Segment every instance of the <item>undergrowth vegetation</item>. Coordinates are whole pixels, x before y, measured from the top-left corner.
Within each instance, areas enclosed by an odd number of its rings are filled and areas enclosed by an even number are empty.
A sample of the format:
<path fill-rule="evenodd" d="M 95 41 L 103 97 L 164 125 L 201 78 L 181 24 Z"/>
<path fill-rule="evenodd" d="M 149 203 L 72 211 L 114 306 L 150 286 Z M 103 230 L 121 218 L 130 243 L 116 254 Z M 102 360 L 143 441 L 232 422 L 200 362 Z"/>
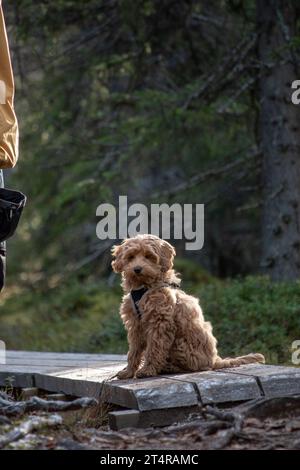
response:
<path fill-rule="evenodd" d="M 122 293 L 117 276 L 111 287 L 104 281 L 81 280 L 72 277 L 52 288 L 40 287 L 34 292 L 24 287 L 16 294 L 1 299 L 0 327 L 1 337 L 6 343 L 7 348 L 37 350 L 88 352 L 126 353 L 127 349 L 126 335 L 118 313 Z M 206 319 L 211 321 L 218 339 L 220 352 L 223 356 L 254 352 L 264 353 L 269 363 L 289 363 L 291 356 L 291 345 L 300 330 L 300 306 L 299 299 L 300 283 L 271 283 L 268 278 L 256 276 L 230 280 L 218 280 L 209 275 L 193 261 L 178 259 L 176 267 L 183 275 L 183 288 L 190 293 L 199 297 Z"/>

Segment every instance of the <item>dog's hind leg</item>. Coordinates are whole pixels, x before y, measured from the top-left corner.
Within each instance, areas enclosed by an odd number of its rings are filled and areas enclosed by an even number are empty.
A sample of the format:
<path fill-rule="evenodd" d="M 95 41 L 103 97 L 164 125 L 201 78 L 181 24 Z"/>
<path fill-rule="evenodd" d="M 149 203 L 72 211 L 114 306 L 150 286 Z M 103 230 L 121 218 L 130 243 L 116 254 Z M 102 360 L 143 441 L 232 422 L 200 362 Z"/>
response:
<path fill-rule="evenodd" d="M 263 355 L 259 353 L 253 353 L 235 358 L 225 358 L 223 359 L 219 357 L 216 358 L 214 362 L 213 368 L 216 369 L 228 368 L 233 367 L 237 367 L 241 365 L 249 364 L 254 363 L 265 363 L 265 359 Z"/>

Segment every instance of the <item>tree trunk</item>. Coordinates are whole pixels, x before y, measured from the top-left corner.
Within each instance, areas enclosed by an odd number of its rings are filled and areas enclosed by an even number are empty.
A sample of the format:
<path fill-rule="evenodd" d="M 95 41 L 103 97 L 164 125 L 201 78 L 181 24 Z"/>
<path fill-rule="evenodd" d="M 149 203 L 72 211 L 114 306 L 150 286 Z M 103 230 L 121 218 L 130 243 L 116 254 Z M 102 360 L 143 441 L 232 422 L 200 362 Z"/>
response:
<path fill-rule="evenodd" d="M 296 2 L 285 0 L 257 0 L 258 56 L 261 67 L 261 73 L 259 83 L 259 143 L 263 156 L 263 200 L 262 223 L 262 265 L 264 272 L 270 275 L 273 280 L 293 280 L 300 277 L 300 127 L 300 106 L 294 105 L 291 100 L 292 91 L 291 86 L 293 81 L 300 78 L 296 65 L 295 54 L 289 46 L 290 40 L 294 37 L 296 29 Z"/>

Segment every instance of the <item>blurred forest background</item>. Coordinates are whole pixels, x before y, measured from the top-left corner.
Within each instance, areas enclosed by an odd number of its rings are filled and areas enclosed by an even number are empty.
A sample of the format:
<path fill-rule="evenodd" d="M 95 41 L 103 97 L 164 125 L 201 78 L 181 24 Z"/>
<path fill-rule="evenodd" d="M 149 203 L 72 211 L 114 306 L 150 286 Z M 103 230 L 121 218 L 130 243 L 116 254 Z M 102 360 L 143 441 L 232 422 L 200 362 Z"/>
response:
<path fill-rule="evenodd" d="M 206 318 L 213 322 L 221 353 L 226 355 L 260 351 L 272 362 L 289 362 L 291 342 L 300 334 L 300 158 L 300 106 L 291 104 L 292 82 L 299 78 L 300 6 L 298 1 L 266 0 L 55 0 L 17 0 L 3 2 L 11 48 L 16 84 L 16 106 L 21 132 L 21 152 L 17 168 L 5 174 L 7 186 L 21 190 L 29 197 L 17 235 L 8 244 L 8 282 L 0 300 L 0 333 L 8 348 L 68 351 L 127 352 L 126 336 L 118 314 L 121 293 L 118 277 L 112 274 L 110 266 L 110 243 L 99 241 L 96 236 L 96 207 L 103 202 L 116 203 L 120 194 L 128 195 L 129 202 L 205 203 L 205 246 L 199 253 L 186 252 L 178 242 L 176 268 L 182 273 L 184 289 L 200 297 Z"/>

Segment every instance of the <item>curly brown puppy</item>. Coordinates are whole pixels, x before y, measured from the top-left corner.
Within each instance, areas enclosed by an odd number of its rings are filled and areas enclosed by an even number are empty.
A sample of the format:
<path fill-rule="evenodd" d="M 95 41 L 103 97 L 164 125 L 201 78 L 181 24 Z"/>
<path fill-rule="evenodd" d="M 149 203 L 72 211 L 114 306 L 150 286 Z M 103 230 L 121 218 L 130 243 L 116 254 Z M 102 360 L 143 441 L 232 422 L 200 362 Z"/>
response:
<path fill-rule="evenodd" d="M 112 263 L 113 270 L 122 274 L 122 284 L 125 294 L 119 311 L 127 331 L 129 347 L 127 367 L 118 373 L 118 378 L 123 379 L 154 376 L 164 373 L 192 372 L 238 366 L 244 364 L 264 362 L 264 356 L 258 353 L 239 357 L 222 359 L 218 356 L 217 341 L 213 335 L 211 323 L 205 321 L 197 298 L 191 296 L 179 289 L 180 281 L 173 269 L 173 260 L 176 253 L 174 248 L 167 242 L 153 235 L 139 235 L 133 238 L 124 240 L 121 245 L 113 247 L 112 252 L 115 259 Z"/>

